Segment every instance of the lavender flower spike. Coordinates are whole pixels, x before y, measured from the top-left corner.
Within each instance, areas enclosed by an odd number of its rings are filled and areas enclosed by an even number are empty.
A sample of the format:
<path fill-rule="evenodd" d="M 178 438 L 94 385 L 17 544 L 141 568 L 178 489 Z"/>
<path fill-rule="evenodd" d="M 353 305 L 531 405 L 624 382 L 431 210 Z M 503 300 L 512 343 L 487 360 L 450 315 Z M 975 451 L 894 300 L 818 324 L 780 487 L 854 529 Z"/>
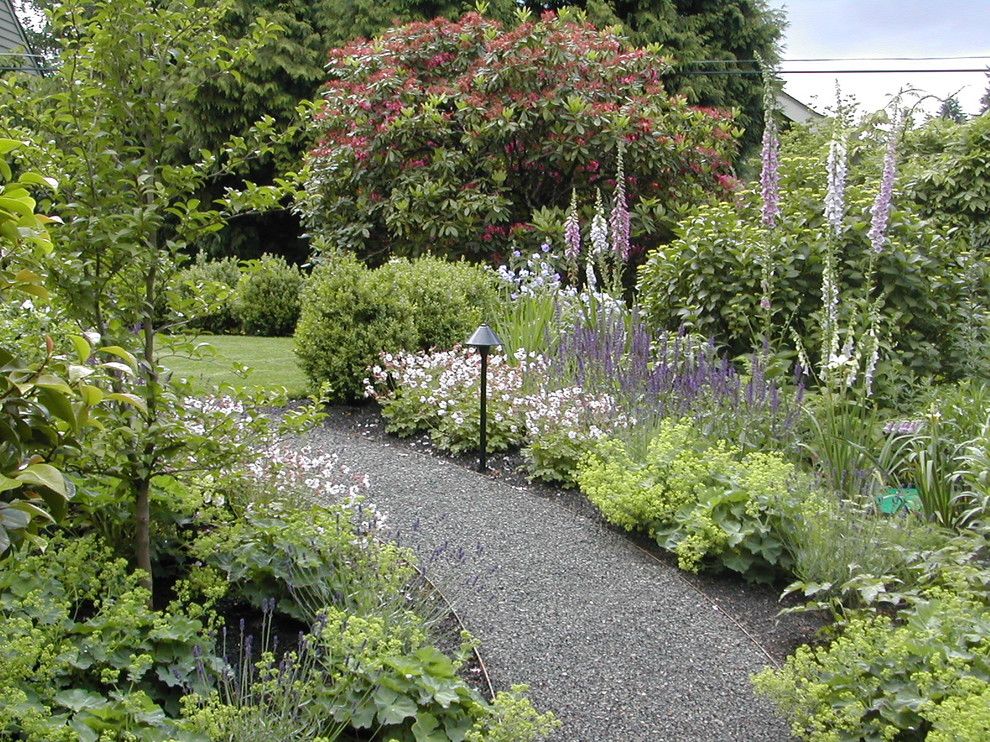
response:
<path fill-rule="evenodd" d="M 596 209 L 595 214 L 592 220 L 590 237 L 592 248 L 592 253 L 597 257 L 604 257 L 608 252 L 609 247 L 608 228 L 604 213 L 604 208 L 600 190 L 598 190 L 596 200 Z"/>
<path fill-rule="evenodd" d="M 894 182 L 896 177 L 896 147 L 901 125 L 900 111 L 895 109 L 891 123 L 891 129 L 889 134 L 880 187 L 871 210 L 871 227 L 868 234 L 874 253 L 878 254 L 882 252 L 887 242 L 887 230 L 892 203 Z"/>
<path fill-rule="evenodd" d="M 624 165 L 623 160 L 623 148 L 620 144 L 618 154 L 615 193 L 613 206 L 610 216 L 610 223 L 612 242 L 612 247 L 615 252 L 617 260 L 624 262 L 628 259 L 631 251 L 630 234 L 630 215 L 626 199 Z"/>
<path fill-rule="evenodd" d="M 577 263 L 581 249 L 581 234 L 577 211 L 577 206 L 576 191 L 572 189 L 572 196 L 564 227 L 565 247 L 565 258 L 570 262 Z"/>

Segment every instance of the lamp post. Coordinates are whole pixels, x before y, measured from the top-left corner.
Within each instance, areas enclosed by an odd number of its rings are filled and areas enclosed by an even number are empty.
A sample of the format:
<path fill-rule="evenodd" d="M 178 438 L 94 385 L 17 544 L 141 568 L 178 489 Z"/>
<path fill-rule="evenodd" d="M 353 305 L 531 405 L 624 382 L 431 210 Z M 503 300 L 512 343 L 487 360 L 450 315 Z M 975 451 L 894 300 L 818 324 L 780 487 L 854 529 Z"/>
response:
<path fill-rule="evenodd" d="M 481 324 L 466 342 L 467 346 L 476 348 L 480 354 L 481 360 L 480 391 L 480 423 L 479 464 L 478 471 L 484 473 L 487 469 L 487 447 L 487 359 L 491 348 L 501 346 L 502 342 L 487 324 Z"/>

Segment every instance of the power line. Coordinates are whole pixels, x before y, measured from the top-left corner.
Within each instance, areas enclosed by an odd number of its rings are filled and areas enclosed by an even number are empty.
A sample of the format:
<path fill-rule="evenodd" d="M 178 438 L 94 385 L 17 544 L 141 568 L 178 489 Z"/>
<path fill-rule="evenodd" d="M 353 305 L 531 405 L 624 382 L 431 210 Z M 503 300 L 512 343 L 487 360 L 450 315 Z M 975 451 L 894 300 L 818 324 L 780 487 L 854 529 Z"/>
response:
<path fill-rule="evenodd" d="M 780 60 L 781 63 L 808 62 L 832 62 L 855 61 L 945 61 L 975 59 L 985 59 L 990 60 L 990 55 L 967 55 L 963 56 L 925 56 L 903 57 L 827 57 L 805 58 L 785 58 Z M 686 60 L 674 64 L 737 64 L 741 63 L 752 64 L 760 64 L 760 60 L 754 59 L 733 59 Z"/>
<path fill-rule="evenodd" d="M 772 70 L 773 75 L 816 74 L 876 74 L 899 73 L 987 73 L 987 68 L 968 68 L 946 69 L 840 69 L 818 70 Z M 707 76 L 724 75 L 741 75 L 758 76 L 764 74 L 759 70 L 681 70 L 676 74 L 689 75 L 703 75 Z"/>

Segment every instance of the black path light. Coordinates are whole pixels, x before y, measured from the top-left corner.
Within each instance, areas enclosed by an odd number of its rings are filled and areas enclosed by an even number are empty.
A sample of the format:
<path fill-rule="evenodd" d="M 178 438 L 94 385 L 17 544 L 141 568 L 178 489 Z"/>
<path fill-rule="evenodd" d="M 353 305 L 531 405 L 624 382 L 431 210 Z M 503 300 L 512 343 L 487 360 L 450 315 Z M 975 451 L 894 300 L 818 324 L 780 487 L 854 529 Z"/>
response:
<path fill-rule="evenodd" d="M 485 472 L 487 468 L 487 453 L 486 449 L 487 439 L 487 358 L 491 349 L 502 345 L 502 342 L 487 324 L 481 324 L 466 342 L 467 346 L 477 348 L 481 358 L 480 395 L 480 417 L 479 472 Z"/>

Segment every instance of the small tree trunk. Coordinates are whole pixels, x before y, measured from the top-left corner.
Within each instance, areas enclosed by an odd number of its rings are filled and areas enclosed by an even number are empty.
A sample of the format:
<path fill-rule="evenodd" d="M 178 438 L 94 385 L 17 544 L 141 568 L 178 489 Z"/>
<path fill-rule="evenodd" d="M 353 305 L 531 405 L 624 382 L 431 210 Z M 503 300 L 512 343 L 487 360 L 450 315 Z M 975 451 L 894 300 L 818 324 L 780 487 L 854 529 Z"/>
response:
<path fill-rule="evenodd" d="M 135 553 L 136 567 L 144 572 L 141 578 L 141 584 L 149 590 L 149 597 L 148 602 L 149 608 L 153 608 L 153 578 L 151 562 L 150 525 L 150 482 L 146 479 L 142 479 L 136 485 L 134 514 L 135 528 Z"/>

